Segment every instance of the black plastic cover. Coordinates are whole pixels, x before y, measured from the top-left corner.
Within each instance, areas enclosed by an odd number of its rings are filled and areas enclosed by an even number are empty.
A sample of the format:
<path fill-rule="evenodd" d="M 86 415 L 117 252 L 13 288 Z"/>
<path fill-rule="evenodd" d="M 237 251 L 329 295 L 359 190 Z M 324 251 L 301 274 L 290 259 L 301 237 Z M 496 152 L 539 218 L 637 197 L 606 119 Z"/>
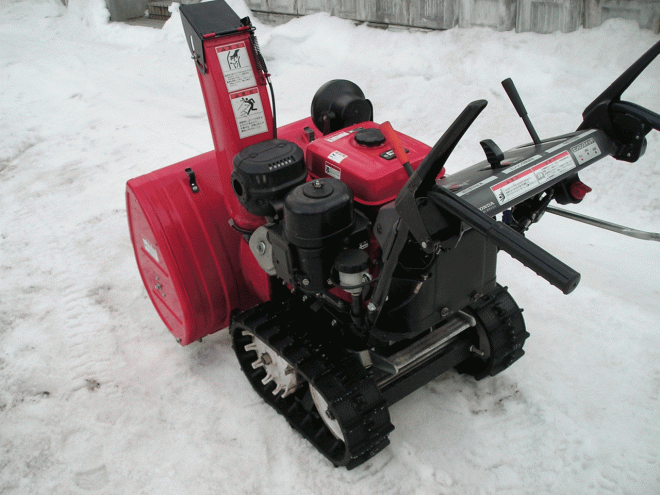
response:
<path fill-rule="evenodd" d="M 181 5 L 180 11 L 186 39 L 190 50 L 200 71 L 207 73 L 203 47 L 203 40 L 237 32 L 244 25 L 239 17 L 224 0 L 217 0 L 209 2 Z"/>
<path fill-rule="evenodd" d="M 349 126 L 374 119 L 372 103 L 367 99 L 362 91 L 355 83 L 345 80 L 331 80 L 319 88 L 312 101 L 311 108 L 311 114 L 314 124 L 325 135 Z"/>
<path fill-rule="evenodd" d="M 300 248 L 317 249 L 342 239 L 351 233 L 354 223 L 353 194 L 349 187 L 341 181 L 330 178 L 322 178 L 313 180 L 297 187 L 288 194 L 284 201 L 284 216 L 285 234 L 287 241 Z"/>
<path fill-rule="evenodd" d="M 271 139 L 246 147 L 233 158 L 234 170 L 231 176 L 231 181 L 234 192 L 247 211 L 255 215 L 273 217 L 276 213 L 276 202 L 280 205 L 285 196 L 290 190 L 306 181 L 307 175 L 303 151 L 299 146 L 292 142 L 280 139 Z"/>

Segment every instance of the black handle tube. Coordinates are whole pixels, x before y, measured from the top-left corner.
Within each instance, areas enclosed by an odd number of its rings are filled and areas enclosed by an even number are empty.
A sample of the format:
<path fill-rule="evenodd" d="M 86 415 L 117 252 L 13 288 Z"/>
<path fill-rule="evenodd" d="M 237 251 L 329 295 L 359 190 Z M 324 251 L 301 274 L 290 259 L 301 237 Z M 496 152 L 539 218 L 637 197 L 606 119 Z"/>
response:
<path fill-rule="evenodd" d="M 581 277 L 579 273 L 540 247 L 501 222 L 496 221 L 478 210 L 466 201 L 441 187 L 438 187 L 429 192 L 428 197 L 442 209 L 457 217 L 481 234 L 485 236 L 494 244 L 553 285 L 560 289 L 565 294 L 569 294 L 578 286 Z"/>

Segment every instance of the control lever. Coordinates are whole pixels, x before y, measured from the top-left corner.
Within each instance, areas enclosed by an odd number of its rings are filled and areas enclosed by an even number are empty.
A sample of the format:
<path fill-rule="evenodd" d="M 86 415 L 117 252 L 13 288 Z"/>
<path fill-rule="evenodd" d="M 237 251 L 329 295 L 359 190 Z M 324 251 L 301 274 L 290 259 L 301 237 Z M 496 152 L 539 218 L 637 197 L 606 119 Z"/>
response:
<path fill-rule="evenodd" d="M 528 116 L 526 109 L 518 92 L 511 78 L 508 78 L 501 82 L 501 83 L 518 114 L 523 121 L 534 143 L 539 144 L 541 143 L 540 139 L 533 126 Z"/>
<path fill-rule="evenodd" d="M 399 192 L 395 201 L 395 208 L 415 239 L 426 253 L 434 253 L 435 247 L 425 226 L 417 205 L 417 198 L 427 193 L 435 184 L 435 180 L 457 144 L 476 118 L 487 105 L 487 100 L 477 100 L 470 103 L 448 128 Z"/>

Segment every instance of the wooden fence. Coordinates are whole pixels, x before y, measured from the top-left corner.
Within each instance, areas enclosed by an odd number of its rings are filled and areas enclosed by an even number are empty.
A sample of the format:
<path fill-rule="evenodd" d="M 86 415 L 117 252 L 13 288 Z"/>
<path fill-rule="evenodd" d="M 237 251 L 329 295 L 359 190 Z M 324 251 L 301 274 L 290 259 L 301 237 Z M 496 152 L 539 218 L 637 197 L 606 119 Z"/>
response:
<path fill-rule="evenodd" d="M 594 27 L 611 18 L 624 18 L 637 21 L 640 27 L 660 33 L 660 0 L 245 0 L 249 7 L 256 13 L 274 18 L 304 15 L 324 11 L 339 17 L 381 25 L 389 25 L 436 29 L 446 29 L 454 27 L 486 26 L 499 30 L 533 31 L 541 33 L 548 33 L 556 31 L 569 32 L 581 27 Z"/>

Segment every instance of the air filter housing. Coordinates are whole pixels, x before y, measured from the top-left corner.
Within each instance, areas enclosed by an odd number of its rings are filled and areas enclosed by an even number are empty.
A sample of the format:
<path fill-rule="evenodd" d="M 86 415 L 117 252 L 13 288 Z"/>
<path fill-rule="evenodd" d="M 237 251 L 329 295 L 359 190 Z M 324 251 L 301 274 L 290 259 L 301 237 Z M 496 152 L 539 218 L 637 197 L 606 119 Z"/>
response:
<path fill-rule="evenodd" d="M 271 139 L 247 147 L 237 154 L 233 160 L 234 170 L 231 176 L 232 187 L 241 204 L 245 207 L 247 211 L 255 215 L 271 217 L 275 216 L 279 205 L 288 191 L 305 182 L 307 175 L 302 148 L 294 143 L 280 139 Z"/>

